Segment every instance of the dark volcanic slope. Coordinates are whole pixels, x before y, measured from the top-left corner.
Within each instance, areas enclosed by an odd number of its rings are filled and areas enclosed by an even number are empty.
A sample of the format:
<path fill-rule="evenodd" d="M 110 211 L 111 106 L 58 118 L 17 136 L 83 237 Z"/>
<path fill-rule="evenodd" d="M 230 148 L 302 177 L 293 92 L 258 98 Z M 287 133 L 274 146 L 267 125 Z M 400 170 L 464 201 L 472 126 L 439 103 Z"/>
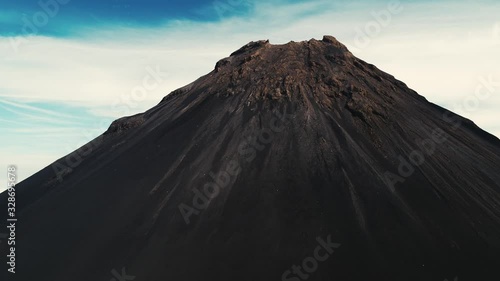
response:
<path fill-rule="evenodd" d="M 313 254 L 320 238 L 341 244 L 313 273 L 307 273 L 308 280 L 451 280 L 456 276 L 461 280 L 498 280 L 500 272 L 500 141 L 469 121 L 430 103 L 392 76 L 355 57 L 332 36 L 323 39 L 275 46 L 263 41 L 250 43 L 218 63 L 212 72 L 191 84 L 168 95 L 156 106 L 143 114 L 115 121 L 106 133 L 87 149 L 82 163 L 72 169 L 61 170 L 66 163 L 66 157 L 18 185 L 17 280 L 43 280 L 58 281 L 79 280 L 108 281 L 123 268 L 138 281 L 187 280 L 282 280 L 282 274 Z M 195 195 L 213 181 L 211 174 L 222 174 L 217 181 L 221 191 L 205 202 Z M 195 206 L 187 224 L 179 206 L 185 211 Z M 291 272 L 284 280 L 302 280 Z M 64 181 L 58 182 L 54 167 L 59 171 Z M 419 165 L 404 164 L 411 159 Z"/>

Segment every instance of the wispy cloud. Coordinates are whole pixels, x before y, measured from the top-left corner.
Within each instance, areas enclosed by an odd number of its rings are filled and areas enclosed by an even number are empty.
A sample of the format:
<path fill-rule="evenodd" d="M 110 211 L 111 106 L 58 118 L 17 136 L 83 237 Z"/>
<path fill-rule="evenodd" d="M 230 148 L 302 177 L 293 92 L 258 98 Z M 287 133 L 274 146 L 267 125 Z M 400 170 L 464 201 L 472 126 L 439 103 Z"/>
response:
<path fill-rule="evenodd" d="M 46 115 L 55 116 L 55 117 L 64 118 L 76 119 L 78 117 L 60 113 L 56 111 L 53 111 L 40 108 L 28 105 L 9 101 L 2 99 L 0 99 L 0 103 L 1 103 L 19 108 L 24 109 L 25 109 Z"/>
<path fill-rule="evenodd" d="M 1 108 L 18 116 L 16 117 L 19 118 L 23 118 L 28 121 L 46 122 L 47 123 L 52 124 L 56 124 L 63 125 L 61 124 L 68 125 L 74 125 L 78 123 L 57 119 L 56 118 L 46 117 L 38 115 L 29 114 L 22 111 L 13 109 L 2 105 L 0 105 L 0 109 Z"/>

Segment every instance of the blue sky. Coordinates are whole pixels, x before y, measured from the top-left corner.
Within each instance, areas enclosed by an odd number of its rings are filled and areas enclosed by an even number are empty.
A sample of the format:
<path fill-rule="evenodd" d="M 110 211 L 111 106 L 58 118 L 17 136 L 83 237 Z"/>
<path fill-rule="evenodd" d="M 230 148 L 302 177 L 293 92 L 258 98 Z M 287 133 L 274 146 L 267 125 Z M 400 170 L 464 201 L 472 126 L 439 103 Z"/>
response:
<path fill-rule="evenodd" d="M 500 69 L 500 2 L 495 0 L 471 1 L 337 1 L 333 0 L 287 1 L 218 0 L 214 1 L 104 0 L 41 0 L 49 9 L 32 0 L 11 1 L 0 0 L 0 130 L 0 168 L 12 163 L 19 165 L 19 177 L 23 179 L 87 142 L 104 131 L 114 119 L 144 111 L 158 103 L 168 93 L 211 71 L 217 61 L 250 41 L 267 39 L 276 44 L 322 37 L 326 34 L 335 36 L 357 56 L 394 75 L 431 101 L 466 116 L 491 133 L 500 136 L 499 114 L 500 100 Z M 477 99 L 475 91 L 491 89 L 487 98 Z M 0 173 L 0 181 L 5 181 L 4 173 Z M 143 83 L 149 78 L 148 87 Z"/>
<path fill-rule="evenodd" d="M 175 19 L 181 19 L 202 22 L 220 20 L 221 17 L 240 16 L 247 15 L 252 8 L 254 2 L 243 0 L 219 1 L 171 0 L 167 1 L 155 0 L 106 0 L 102 1 L 94 0 L 87 1 L 77 0 L 59 0 L 60 13 L 56 17 L 52 17 L 45 27 L 41 29 L 38 34 L 52 36 L 73 36 L 80 33 L 90 26 L 97 27 L 103 27 L 111 25 L 153 27 Z M 0 30 L 1 35 L 20 35 L 25 33 L 22 29 L 26 23 L 22 20 L 24 16 L 32 21 L 35 14 L 46 7 L 55 12 L 54 1 L 42 0 L 43 5 L 39 5 L 39 1 L 28 0 L 16 1 L 1 0 L 3 18 Z"/>

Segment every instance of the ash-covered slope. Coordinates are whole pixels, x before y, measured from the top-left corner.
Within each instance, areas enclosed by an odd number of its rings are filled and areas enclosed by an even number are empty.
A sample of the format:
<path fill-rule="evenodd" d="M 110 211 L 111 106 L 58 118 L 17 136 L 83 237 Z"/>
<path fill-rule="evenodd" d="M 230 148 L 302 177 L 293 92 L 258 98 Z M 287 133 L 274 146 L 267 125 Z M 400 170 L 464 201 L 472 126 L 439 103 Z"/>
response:
<path fill-rule="evenodd" d="M 496 280 L 500 274 L 500 141 L 469 121 L 431 103 L 392 76 L 355 57 L 333 37 L 326 36 L 322 39 L 274 46 L 266 41 L 252 42 L 219 62 L 211 73 L 168 95 L 155 107 L 142 114 L 116 120 L 105 134 L 76 154 L 85 154 L 81 163 L 70 170 L 65 157 L 17 186 L 18 213 L 17 280 L 110 280 L 123 270 L 137 281 L 182 280 L 443 280 Z"/>

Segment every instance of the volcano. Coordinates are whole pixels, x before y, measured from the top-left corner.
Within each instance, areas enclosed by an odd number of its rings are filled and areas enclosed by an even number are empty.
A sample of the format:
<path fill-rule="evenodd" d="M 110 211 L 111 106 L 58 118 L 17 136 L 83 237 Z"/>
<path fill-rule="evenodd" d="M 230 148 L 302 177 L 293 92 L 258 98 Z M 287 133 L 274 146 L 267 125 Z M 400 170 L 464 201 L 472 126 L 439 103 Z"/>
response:
<path fill-rule="evenodd" d="M 286 281 L 315 280 L 497 280 L 500 274 L 500 140 L 468 120 L 430 102 L 390 75 L 359 59 L 333 37 L 326 35 L 323 39 L 274 45 L 266 41 L 251 42 L 215 64 L 214 70 L 190 84 L 167 95 L 158 105 L 143 113 L 114 121 L 106 132 L 88 144 L 40 171 L 16 186 L 17 221 L 16 228 L 16 275 L 1 271 L 18 280 L 68 281 L 73 280 L 114 281 L 281 280 Z M 7 253 L 9 245 L 0 243 L 2 253 Z M 8 197 L 5 191 L 0 198 L 5 203 Z"/>

